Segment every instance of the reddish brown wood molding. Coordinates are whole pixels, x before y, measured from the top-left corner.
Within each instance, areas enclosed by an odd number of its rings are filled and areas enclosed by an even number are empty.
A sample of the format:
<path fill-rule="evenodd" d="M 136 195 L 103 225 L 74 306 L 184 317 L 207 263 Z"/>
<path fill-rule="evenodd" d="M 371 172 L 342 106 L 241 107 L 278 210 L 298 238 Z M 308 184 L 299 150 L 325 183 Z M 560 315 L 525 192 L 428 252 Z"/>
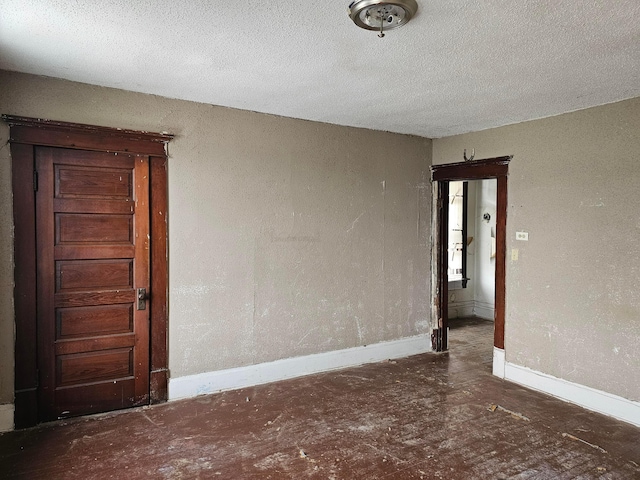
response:
<path fill-rule="evenodd" d="M 37 386 L 38 382 L 36 350 L 34 346 L 37 344 L 36 325 L 36 254 L 35 203 L 34 189 L 29 186 L 33 182 L 34 162 L 33 145 L 11 144 L 13 197 L 15 282 L 14 293 L 15 317 L 15 409 L 14 421 L 17 429 L 35 425 L 37 421 Z"/>
<path fill-rule="evenodd" d="M 467 180 L 497 178 L 508 174 L 508 166 L 512 156 L 501 157 L 465 162 L 435 165 L 431 167 L 433 181 L 447 180 L 448 181 Z"/>
<path fill-rule="evenodd" d="M 151 319 L 150 336 L 150 403 L 166 401 L 168 397 L 167 314 L 168 262 L 167 249 L 167 178 L 165 144 L 173 138 L 171 134 L 144 132 L 7 115 L 2 115 L 2 119 L 10 126 L 13 195 L 14 201 L 15 303 L 16 342 L 15 363 L 15 428 L 25 428 L 36 424 L 38 420 L 37 401 L 38 380 L 36 350 L 36 287 L 35 197 L 33 188 L 35 165 L 35 146 L 47 146 L 99 151 L 124 152 L 148 155 L 150 160 L 151 256 L 152 294 L 149 301 Z"/>
<path fill-rule="evenodd" d="M 150 196 L 151 214 L 150 221 L 152 242 L 151 247 L 151 288 L 152 294 L 150 300 L 151 345 L 150 360 L 150 400 L 152 404 L 164 402 L 168 397 L 168 352 L 167 337 L 168 315 L 168 259 L 167 226 L 168 219 L 167 210 L 168 206 L 167 187 L 167 160 L 165 156 L 151 156 L 150 161 Z"/>
<path fill-rule="evenodd" d="M 505 300 L 506 296 L 506 226 L 507 204 L 507 176 L 504 175 L 497 178 L 497 200 L 496 223 L 496 251 L 495 284 L 495 320 L 496 326 L 494 329 L 494 346 L 504 350 L 506 304 Z"/>
<path fill-rule="evenodd" d="M 142 154 L 165 156 L 165 144 L 172 139 L 173 135 L 162 133 L 156 133 L 121 129 L 108 127 L 94 126 L 8 115 L 2 115 L 2 119 L 10 125 L 10 142 L 35 145 L 54 146 L 102 151 L 117 151 Z"/>
<path fill-rule="evenodd" d="M 449 182 L 440 182 L 438 185 L 438 193 L 439 225 L 441 236 L 438 251 L 438 290 L 439 294 L 438 307 L 438 322 L 436 351 L 443 351 L 448 349 L 448 283 L 447 279 L 448 265 L 448 230 L 449 204 L 448 200 L 449 196 Z"/>
<path fill-rule="evenodd" d="M 448 291 L 446 258 L 448 232 L 446 227 L 448 223 L 448 212 L 446 208 L 448 201 L 448 181 L 468 180 L 497 179 L 496 247 L 494 347 L 504 349 L 506 274 L 506 226 L 507 204 L 507 186 L 508 166 L 513 156 L 506 156 L 481 160 L 448 164 L 435 165 L 431 167 L 432 181 L 438 181 L 438 201 L 439 209 L 437 227 L 435 238 L 438 243 L 435 247 L 438 251 L 436 270 L 437 274 L 438 292 L 437 297 L 438 325 L 436 346 L 443 350 L 448 348 L 447 334 L 448 322 Z"/>

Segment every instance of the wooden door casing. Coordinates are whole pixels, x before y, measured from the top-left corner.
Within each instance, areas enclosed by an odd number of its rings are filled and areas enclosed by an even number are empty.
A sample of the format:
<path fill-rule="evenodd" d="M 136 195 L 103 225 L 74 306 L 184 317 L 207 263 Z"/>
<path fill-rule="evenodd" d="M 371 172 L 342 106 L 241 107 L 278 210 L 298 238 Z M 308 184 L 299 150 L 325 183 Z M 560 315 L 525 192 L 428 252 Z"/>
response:
<path fill-rule="evenodd" d="M 36 170 L 39 184 L 36 196 L 38 346 L 39 370 L 39 416 L 42 421 L 141 405 L 149 402 L 149 309 L 137 310 L 136 289 L 149 289 L 149 159 L 145 156 L 43 147 L 35 149 Z"/>
<path fill-rule="evenodd" d="M 448 293 L 446 253 L 448 232 L 448 214 L 447 210 L 448 196 L 448 185 L 449 181 L 470 180 L 497 179 L 496 234 L 495 305 L 494 322 L 494 347 L 504 349 L 506 278 L 506 226 L 507 204 L 507 185 L 508 169 L 512 156 L 499 157 L 458 163 L 434 165 L 431 168 L 431 180 L 438 183 L 437 195 L 438 209 L 436 228 L 434 235 L 434 246 L 438 251 L 435 268 L 437 275 L 437 292 L 434 300 L 436 305 L 438 325 L 431 337 L 435 351 L 444 351 L 448 349 Z"/>
<path fill-rule="evenodd" d="M 45 146 L 129 155 L 134 154 L 149 156 L 150 191 L 149 195 L 151 236 L 150 255 L 152 293 L 147 304 L 150 316 L 149 403 L 154 404 L 166 401 L 168 397 L 168 357 L 167 352 L 168 294 L 167 193 L 167 162 L 166 144 L 174 137 L 170 134 L 131 130 L 9 115 L 2 115 L 2 120 L 9 124 L 13 199 L 15 283 L 14 293 L 15 327 L 15 428 L 26 428 L 37 424 L 42 415 L 38 406 L 40 367 L 37 355 L 37 321 L 36 308 L 37 298 L 36 231 L 34 177 L 36 148 Z"/>

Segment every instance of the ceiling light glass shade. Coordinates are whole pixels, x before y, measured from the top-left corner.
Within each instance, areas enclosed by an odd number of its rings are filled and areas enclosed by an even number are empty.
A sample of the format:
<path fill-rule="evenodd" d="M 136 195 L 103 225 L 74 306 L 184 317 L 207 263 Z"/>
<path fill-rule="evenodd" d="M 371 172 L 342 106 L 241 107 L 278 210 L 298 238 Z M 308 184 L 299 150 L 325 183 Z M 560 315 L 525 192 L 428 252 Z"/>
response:
<path fill-rule="evenodd" d="M 394 1 L 370 0 L 355 0 L 349 6 L 349 16 L 357 26 L 369 30 L 381 30 L 381 26 L 385 31 L 399 27 L 407 23 L 417 12 L 418 6 L 415 0 L 398 0 Z"/>

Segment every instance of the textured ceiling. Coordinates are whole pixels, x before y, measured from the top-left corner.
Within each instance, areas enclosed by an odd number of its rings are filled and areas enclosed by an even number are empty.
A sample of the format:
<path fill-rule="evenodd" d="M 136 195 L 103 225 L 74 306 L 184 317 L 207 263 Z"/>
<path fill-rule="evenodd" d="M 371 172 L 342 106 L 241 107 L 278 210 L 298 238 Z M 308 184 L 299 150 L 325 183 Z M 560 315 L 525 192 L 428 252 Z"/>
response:
<path fill-rule="evenodd" d="M 640 0 L 524 0 L 418 0 L 419 12 L 409 24 L 379 39 L 374 32 L 358 29 L 347 16 L 348 0 L 321 0 L 316 2 L 295 0 L 180 1 L 176 0 L 0 0 L 0 68 L 292 117 L 411 134 L 434 138 L 544 117 L 640 95 Z"/>

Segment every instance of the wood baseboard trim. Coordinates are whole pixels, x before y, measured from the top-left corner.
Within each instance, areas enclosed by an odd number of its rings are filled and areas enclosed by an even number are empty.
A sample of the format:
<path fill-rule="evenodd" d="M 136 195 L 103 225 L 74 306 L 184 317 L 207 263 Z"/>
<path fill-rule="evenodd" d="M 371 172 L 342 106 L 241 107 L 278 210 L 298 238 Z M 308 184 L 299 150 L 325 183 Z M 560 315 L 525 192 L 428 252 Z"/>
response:
<path fill-rule="evenodd" d="M 150 404 L 155 404 L 167 402 L 168 369 L 158 369 L 150 372 Z"/>

